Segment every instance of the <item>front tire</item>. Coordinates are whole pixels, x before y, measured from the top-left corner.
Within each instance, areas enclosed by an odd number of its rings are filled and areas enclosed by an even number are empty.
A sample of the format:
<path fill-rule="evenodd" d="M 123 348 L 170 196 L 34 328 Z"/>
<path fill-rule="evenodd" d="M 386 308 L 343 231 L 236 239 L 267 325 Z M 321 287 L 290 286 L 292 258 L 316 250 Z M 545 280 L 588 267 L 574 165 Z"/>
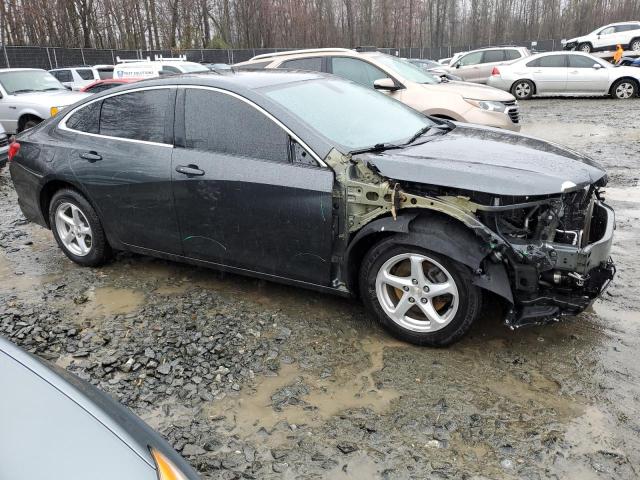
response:
<path fill-rule="evenodd" d="M 49 222 L 56 241 L 67 257 L 79 265 L 94 267 L 104 264 L 111 257 L 111 250 L 107 241 L 104 231 L 97 214 L 88 201 L 77 191 L 70 189 L 63 189 L 54 194 L 49 207 Z"/>
<path fill-rule="evenodd" d="M 590 43 L 586 43 L 586 42 L 578 45 L 577 49 L 582 52 L 587 53 L 591 53 L 592 49 L 592 45 Z"/>
<path fill-rule="evenodd" d="M 640 53 L 640 38 L 636 39 L 633 39 L 629 45 L 629 49 L 634 52 L 639 53 Z"/>
<path fill-rule="evenodd" d="M 531 99 L 534 93 L 534 85 L 532 81 L 526 80 L 518 80 L 512 85 L 511 92 L 514 97 L 519 100 L 526 100 Z"/>
<path fill-rule="evenodd" d="M 402 244 L 395 237 L 378 242 L 365 256 L 360 271 L 360 290 L 364 304 L 386 330 L 399 339 L 410 343 L 435 347 L 447 346 L 461 339 L 468 331 L 480 311 L 481 297 L 479 289 L 472 284 L 469 269 L 447 257 L 416 246 Z"/>
<path fill-rule="evenodd" d="M 22 119 L 19 123 L 17 131 L 17 133 L 21 133 L 21 132 L 29 129 L 34 127 L 43 121 L 39 118 L 34 116 L 27 116 L 26 118 Z"/>
<path fill-rule="evenodd" d="M 638 84 L 632 80 L 626 79 L 620 79 L 613 84 L 611 88 L 611 94 L 614 98 L 619 99 L 627 99 L 632 98 L 638 95 Z"/>

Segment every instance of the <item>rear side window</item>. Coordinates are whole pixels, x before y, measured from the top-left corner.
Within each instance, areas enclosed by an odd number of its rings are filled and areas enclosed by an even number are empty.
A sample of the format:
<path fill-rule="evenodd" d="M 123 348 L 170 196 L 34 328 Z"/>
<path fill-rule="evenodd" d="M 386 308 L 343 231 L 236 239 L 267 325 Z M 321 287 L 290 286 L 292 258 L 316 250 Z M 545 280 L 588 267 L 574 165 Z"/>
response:
<path fill-rule="evenodd" d="M 196 89 L 187 89 L 185 95 L 185 147 L 224 154 L 281 162 L 289 162 L 289 138 L 286 132 L 257 109 L 232 96 L 212 91 Z"/>
<path fill-rule="evenodd" d="M 100 134 L 114 137 L 163 143 L 165 136 L 166 115 L 170 107 L 169 100 L 171 93 L 169 89 L 155 89 L 122 94 L 104 99 L 100 119 Z"/>
<path fill-rule="evenodd" d="M 482 63 L 489 63 L 500 62 L 504 61 L 505 57 L 503 50 L 488 50 L 484 52 Z"/>
<path fill-rule="evenodd" d="M 76 71 L 80 77 L 84 80 L 93 80 L 94 78 L 94 74 L 92 70 L 88 69 L 77 69 Z"/>
<path fill-rule="evenodd" d="M 99 133 L 99 127 L 100 113 L 102 102 L 100 101 L 96 101 L 80 109 L 70 116 L 66 121 L 66 126 L 71 129 L 83 132 L 96 134 Z"/>
<path fill-rule="evenodd" d="M 312 57 L 310 58 L 305 58 L 289 60 L 282 63 L 278 68 L 292 69 L 322 72 L 322 57 Z"/>
<path fill-rule="evenodd" d="M 367 87 L 373 87 L 375 80 L 387 78 L 386 73 L 374 66 L 364 61 L 358 59 L 346 57 L 332 57 L 332 73 Z"/>
<path fill-rule="evenodd" d="M 551 55 L 549 56 L 541 57 L 539 60 L 539 67 L 548 68 L 562 68 L 566 67 L 566 55 Z"/>
<path fill-rule="evenodd" d="M 54 71 L 50 72 L 53 76 L 57 78 L 60 82 L 72 82 L 73 80 L 72 75 L 70 70 L 57 70 L 59 71 Z"/>

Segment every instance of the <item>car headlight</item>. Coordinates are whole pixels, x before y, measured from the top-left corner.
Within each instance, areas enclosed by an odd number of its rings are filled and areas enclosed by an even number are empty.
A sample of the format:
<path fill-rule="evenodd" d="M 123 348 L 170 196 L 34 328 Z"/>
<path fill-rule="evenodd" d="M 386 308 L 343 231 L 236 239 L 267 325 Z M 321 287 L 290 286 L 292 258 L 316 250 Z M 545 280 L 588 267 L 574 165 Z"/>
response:
<path fill-rule="evenodd" d="M 465 98 L 465 101 L 477 107 L 487 111 L 504 113 L 506 109 L 504 103 L 496 101 L 492 101 L 478 100 L 473 99 Z"/>
<path fill-rule="evenodd" d="M 158 480 L 186 480 L 185 475 L 179 471 L 177 467 L 161 453 L 157 450 L 151 446 L 150 451 L 156 464 L 157 472 L 158 476 Z"/>
<path fill-rule="evenodd" d="M 64 107 L 65 106 L 52 106 L 50 109 L 50 116 L 52 117 L 58 114 Z"/>

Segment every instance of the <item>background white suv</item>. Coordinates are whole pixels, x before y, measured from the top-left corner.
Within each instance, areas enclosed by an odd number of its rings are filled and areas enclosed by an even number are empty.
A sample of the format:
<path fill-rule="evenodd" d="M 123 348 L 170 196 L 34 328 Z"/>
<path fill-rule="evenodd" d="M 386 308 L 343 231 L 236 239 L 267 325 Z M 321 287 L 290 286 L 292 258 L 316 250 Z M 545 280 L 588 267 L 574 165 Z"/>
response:
<path fill-rule="evenodd" d="M 93 67 L 87 66 L 79 67 L 59 68 L 48 71 L 52 75 L 65 86 L 73 90 L 79 90 L 83 87 L 96 81 L 107 78 L 112 78 L 114 66 L 110 65 L 98 65 Z"/>
<path fill-rule="evenodd" d="M 454 56 L 448 66 L 443 68 L 448 72 L 457 76 L 461 77 L 464 81 L 477 83 L 486 84 L 490 76 L 494 66 L 499 65 L 525 57 L 530 56 L 531 52 L 525 47 L 509 46 L 505 47 L 489 47 L 470 51 L 458 57 Z"/>
<path fill-rule="evenodd" d="M 568 50 L 579 50 L 587 53 L 599 50 L 613 50 L 618 43 L 625 49 L 640 53 L 640 21 L 634 21 L 632 22 L 627 22 L 610 24 L 599 28 L 585 36 L 570 39 L 565 42 L 564 48 Z"/>

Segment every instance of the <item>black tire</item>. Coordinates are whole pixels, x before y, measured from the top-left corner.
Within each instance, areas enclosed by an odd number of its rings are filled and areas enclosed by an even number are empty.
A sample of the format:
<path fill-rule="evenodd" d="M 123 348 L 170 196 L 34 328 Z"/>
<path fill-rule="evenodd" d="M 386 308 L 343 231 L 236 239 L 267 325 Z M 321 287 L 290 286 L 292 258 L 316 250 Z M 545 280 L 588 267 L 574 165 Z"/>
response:
<path fill-rule="evenodd" d="M 591 44 L 587 42 L 583 42 L 585 43 L 580 43 L 577 48 L 577 50 L 586 53 L 591 53 L 593 48 Z"/>
<path fill-rule="evenodd" d="M 612 85 L 610 93 L 613 98 L 622 100 L 632 98 L 638 96 L 638 83 L 631 79 L 627 79 L 623 78 L 623 79 L 618 80 Z"/>
<path fill-rule="evenodd" d="M 20 122 L 17 133 L 19 133 L 30 128 L 34 127 L 43 121 L 40 119 L 34 116 L 29 116 Z"/>
<path fill-rule="evenodd" d="M 58 191 L 53 195 L 49 207 L 49 223 L 55 239 L 61 249 L 69 259 L 82 266 L 93 267 L 100 266 L 109 260 L 112 254 L 112 251 L 107 241 L 105 233 L 97 214 L 85 197 L 75 190 L 66 188 Z M 90 228 L 90 245 L 88 253 L 83 255 L 79 255 L 70 250 L 61 239 L 59 229 L 56 222 L 56 213 L 62 204 L 69 204 L 75 206 L 82 213 Z"/>
<path fill-rule="evenodd" d="M 526 100 L 531 99 L 535 91 L 535 87 L 532 81 L 523 79 L 515 82 L 514 83 L 511 88 L 511 92 L 514 97 L 519 100 Z"/>
<path fill-rule="evenodd" d="M 389 237 L 374 245 L 367 253 L 364 258 L 360 269 L 359 286 L 362 299 L 366 307 L 375 317 L 382 326 L 395 337 L 403 341 L 422 346 L 443 347 L 451 344 L 461 339 L 468 331 L 479 313 L 481 305 L 481 293 L 478 287 L 473 286 L 471 272 L 467 267 L 444 256 L 416 246 L 403 244 L 397 237 Z M 393 258 L 405 254 L 418 254 L 438 263 L 447 270 L 454 282 L 458 293 L 458 306 L 452 319 L 441 329 L 429 332 L 418 332 L 404 327 L 388 316 L 382 306 L 377 294 L 376 281 L 378 273 L 385 264 Z M 411 308 L 420 307 L 416 302 Z"/>
<path fill-rule="evenodd" d="M 628 49 L 637 53 L 640 53 L 640 38 L 634 38 L 630 43 L 628 48 L 630 48 Z"/>

